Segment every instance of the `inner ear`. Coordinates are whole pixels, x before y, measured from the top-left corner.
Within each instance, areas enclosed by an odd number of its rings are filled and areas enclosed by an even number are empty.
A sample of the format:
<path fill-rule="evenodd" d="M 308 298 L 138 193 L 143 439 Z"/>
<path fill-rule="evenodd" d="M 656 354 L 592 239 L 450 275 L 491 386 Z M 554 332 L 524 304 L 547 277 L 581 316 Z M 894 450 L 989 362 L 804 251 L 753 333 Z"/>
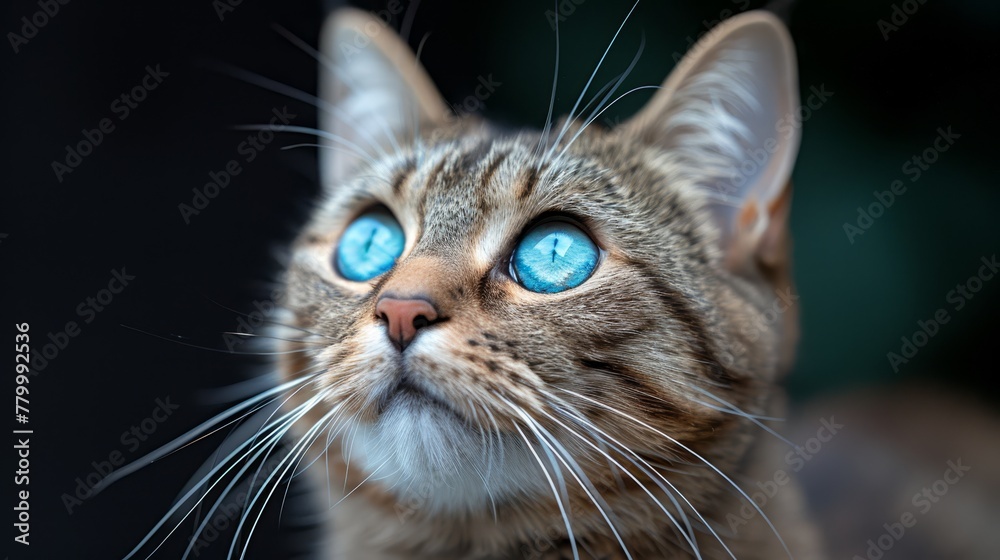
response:
<path fill-rule="evenodd" d="M 324 102 L 319 117 L 320 128 L 325 134 L 322 144 L 333 149 L 324 151 L 322 165 L 324 182 L 329 184 L 343 181 L 363 159 L 371 159 L 413 141 L 424 127 L 440 126 L 447 119 L 448 108 L 427 74 L 406 44 L 380 19 L 364 11 L 345 7 L 334 12 L 328 17 L 321 34 L 321 50 L 323 57 L 319 83 L 320 97 Z"/>
<path fill-rule="evenodd" d="M 705 195 L 721 236 L 720 241 L 730 266 L 736 269 L 756 259 L 775 259 L 774 250 L 785 227 L 791 174 L 800 139 L 799 122 L 794 118 L 799 108 L 795 50 L 785 27 L 773 14 L 757 11 L 733 17 L 710 31 L 682 60 L 650 102 L 635 117 L 620 128 L 618 132 L 662 148 Z"/>

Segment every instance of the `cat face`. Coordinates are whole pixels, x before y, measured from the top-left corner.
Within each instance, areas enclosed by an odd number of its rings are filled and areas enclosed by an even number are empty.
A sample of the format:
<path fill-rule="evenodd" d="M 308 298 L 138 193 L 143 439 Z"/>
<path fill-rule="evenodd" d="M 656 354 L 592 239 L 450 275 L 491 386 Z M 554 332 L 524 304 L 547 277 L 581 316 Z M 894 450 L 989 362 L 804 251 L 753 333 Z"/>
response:
<path fill-rule="evenodd" d="M 434 484 L 425 507 L 430 512 L 479 512 L 508 503 L 554 503 L 557 472 L 583 504 L 590 490 L 624 489 L 612 464 L 634 473 L 637 485 L 652 475 L 642 465 L 663 464 L 703 472 L 708 459 L 721 468 L 736 462 L 747 445 L 747 422 L 738 413 L 764 411 L 769 384 L 787 367 L 794 336 L 794 309 L 763 325 L 759 318 L 789 285 L 786 235 L 787 183 L 798 140 L 797 129 L 784 137 L 775 124 L 797 107 L 794 66 L 787 34 L 771 16 L 750 13 L 709 36 L 679 66 L 639 116 L 610 131 L 575 117 L 541 132 L 506 133 L 470 117 L 454 119 L 402 43 L 377 21 L 355 11 L 333 16 L 324 34 L 323 128 L 329 150 L 323 156 L 324 197 L 294 247 L 287 274 L 287 307 L 297 328 L 282 364 L 285 378 L 308 380 L 289 405 L 308 409 L 303 435 L 330 443 L 331 452 L 392 502 L 424 483 Z M 703 483 L 686 489 L 696 499 L 722 487 Z M 757 149 L 763 156 L 751 172 L 745 163 Z"/>

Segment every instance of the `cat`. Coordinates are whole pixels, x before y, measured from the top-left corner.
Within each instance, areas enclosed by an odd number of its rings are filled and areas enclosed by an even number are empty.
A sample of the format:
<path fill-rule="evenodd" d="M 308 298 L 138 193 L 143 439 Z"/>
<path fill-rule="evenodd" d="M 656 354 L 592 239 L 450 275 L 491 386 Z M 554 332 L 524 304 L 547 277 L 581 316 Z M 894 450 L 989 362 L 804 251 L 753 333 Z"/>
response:
<path fill-rule="evenodd" d="M 753 504 L 739 485 L 772 477 L 760 460 L 788 450 L 758 419 L 782 414 L 776 382 L 791 366 L 797 334 L 790 264 L 790 175 L 799 143 L 797 78 L 793 45 L 781 21 L 766 11 L 748 12 L 725 21 L 696 43 L 643 109 L 626 123 L 607 130 L 579 112 L 539 131 L 505 131 L 471 115 L 455 118 L 407 46 L 383 22 L 364 12 L 344 8 L 331 14 L 322 31 L 320 105 L 322 200 L 293 246 L 286 281 L 280 364 L 283 381 L 295 387 L 283 410 L 298 443 L 292 454 L 321 457 L 311 470 L 329 515 L 323 559 L 676 558 L 821 559 L 820 544 L 794 481 L 788 484 L 750 521 L 734 525 L 732 515 Z"/>
<path fill-rule="evenodd" d="M 785 410 L 777 382 L 791 367 L 797 335 L 797 306 L 791 272 L 789 231 L 790 177 L 799 142 L 796 59 L 791 39 L 778 17 L 758 10 L 731 17 L 700 38 L 633 119 L 608 129 L 596 121 L 621 81 L 600 90 L 592 102 L 540 130 L 507 131 L 472 115 L 454 116 L 405 43 L 377 17 L 350 8 L 330 14 L 323 27 L 320 51 L 320 166 L 323 196 L 289 252 L 280 316 L 271 334 L 282 381 L 139 462 L 147 464 L 231 418 L 277 400 L 281 404 L 210 465 L 137 549 L 193 499 L 198 506 L 228 476 L 253 475 L 263 490 L 248 492 L 236 533 L 252 532 L 262 506 L 291 474 L 304 470 L 314 479 L 312 495 L 325 515 L 320 558 L 335 560 L 657 559 L 708 558 L 813 560 L 823 557 L 819 533 L 810 522 L 798 483 L 789 479 L 761 505 L 747 493 L 755 481 L 775 480 L 774 457 L 784 456 L 790 445 L 764 423 Z M 197 535 L 221 507 L 218 501 L 206 511 Z M 273 457 L 267 469 L 252 464 Z"/>

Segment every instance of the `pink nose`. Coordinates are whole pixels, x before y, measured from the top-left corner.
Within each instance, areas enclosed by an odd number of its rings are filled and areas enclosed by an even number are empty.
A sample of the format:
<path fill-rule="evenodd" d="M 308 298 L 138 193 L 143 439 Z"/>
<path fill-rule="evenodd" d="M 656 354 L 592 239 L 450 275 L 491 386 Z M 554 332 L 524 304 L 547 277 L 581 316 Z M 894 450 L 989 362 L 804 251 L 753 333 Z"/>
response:
<path fill-rule="evenodd" d="M 387 323 L 389 338 L 399 351 L 403 351 L 414 339 L 418 330 L 432 323 L 438 319 L 438 312 L 431 303 L 422 299 L 399 299 L 383 297 L 378 302 L 376 306 L 376 316 Z"/>

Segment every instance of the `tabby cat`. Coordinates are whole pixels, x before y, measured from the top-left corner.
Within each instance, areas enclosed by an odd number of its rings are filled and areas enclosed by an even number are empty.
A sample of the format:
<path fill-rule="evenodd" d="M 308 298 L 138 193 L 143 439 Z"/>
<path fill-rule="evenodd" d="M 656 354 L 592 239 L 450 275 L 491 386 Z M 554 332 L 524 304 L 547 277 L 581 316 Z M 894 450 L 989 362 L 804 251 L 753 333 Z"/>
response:
<path fill-rule="evenodd" d="M 281 481 L 303 469 L 318 479 L 314 493 L 326 514 L 322 558 L 340 560 L 656 559 L 709 558 L 757 559 L 821 559 L 820 545 L 795 480 L 755 503 L 744 488 L 776 477 L 774 458 L 788 453 L 787 443 L 763 422 L 784 412 L 775 383 L 791 366 L 797 335 L 797 310 L 790 272 L 789 180 L 799 141 L 797 80 L 793 45 L 782 23 L 768 12 L 750 12 L 728 19 L 699 40 L 636 117 L 609 130 L 596 123 L 621 81 L 601 89 L 590 104 L 540 131 L 507 132 L 472 116 L 454 116 L 404 43 L 379 18 L 352 9 L 330 15 L 322 33 L 320 114 L 322 201 L 295 242 L 286 273 L 282 314 L 274 331 L 282 381 L 106 479 L 102 487 L 208 433 L 256 411 L 263 419 L 211 462 L 128 558 L 135 557 L 175 515 L 210 504 L 194 534 L 233 506 L 222 502 L 242 477 L 253 477 L 236 530 L 250 535 Z M 205 543 L 191 539 L 185 558 Z"/>
<path fill-rule="evenodd" d="M 788 233 L 790 177 L 799 142 L 797 76 L 793 45 L 783 24 L 769 12 L 748 12 L 725 21 L 698 41 L 636 117 L 609 130 L 595 122 L 612 94 L 598 93 L 599 104 L 537 130 L 507 132 L 470 115 L 455 118 L 407 46 L 377 18 L 354 9 L 331 14 L 322 32 L 320 112 L 322 200 L 294 244 L 286 275 L 280 368 L 289 396 L 278 419 L 296 436 L 291 456 L 309 463 L 329 526 L 322 557 L 341 560 L 550 558 L 555 559 L 820 558 L 819 544 L 795 482 L 788 483 L 759 511 L 743 489 L 773 476 L 773 459 L 789 449 L 761 420 L 783 414 L 775 383 L 790 367 L 797 336 Z M 732 523 L 743 507 L 755 510 L 745 523 Z"/>

